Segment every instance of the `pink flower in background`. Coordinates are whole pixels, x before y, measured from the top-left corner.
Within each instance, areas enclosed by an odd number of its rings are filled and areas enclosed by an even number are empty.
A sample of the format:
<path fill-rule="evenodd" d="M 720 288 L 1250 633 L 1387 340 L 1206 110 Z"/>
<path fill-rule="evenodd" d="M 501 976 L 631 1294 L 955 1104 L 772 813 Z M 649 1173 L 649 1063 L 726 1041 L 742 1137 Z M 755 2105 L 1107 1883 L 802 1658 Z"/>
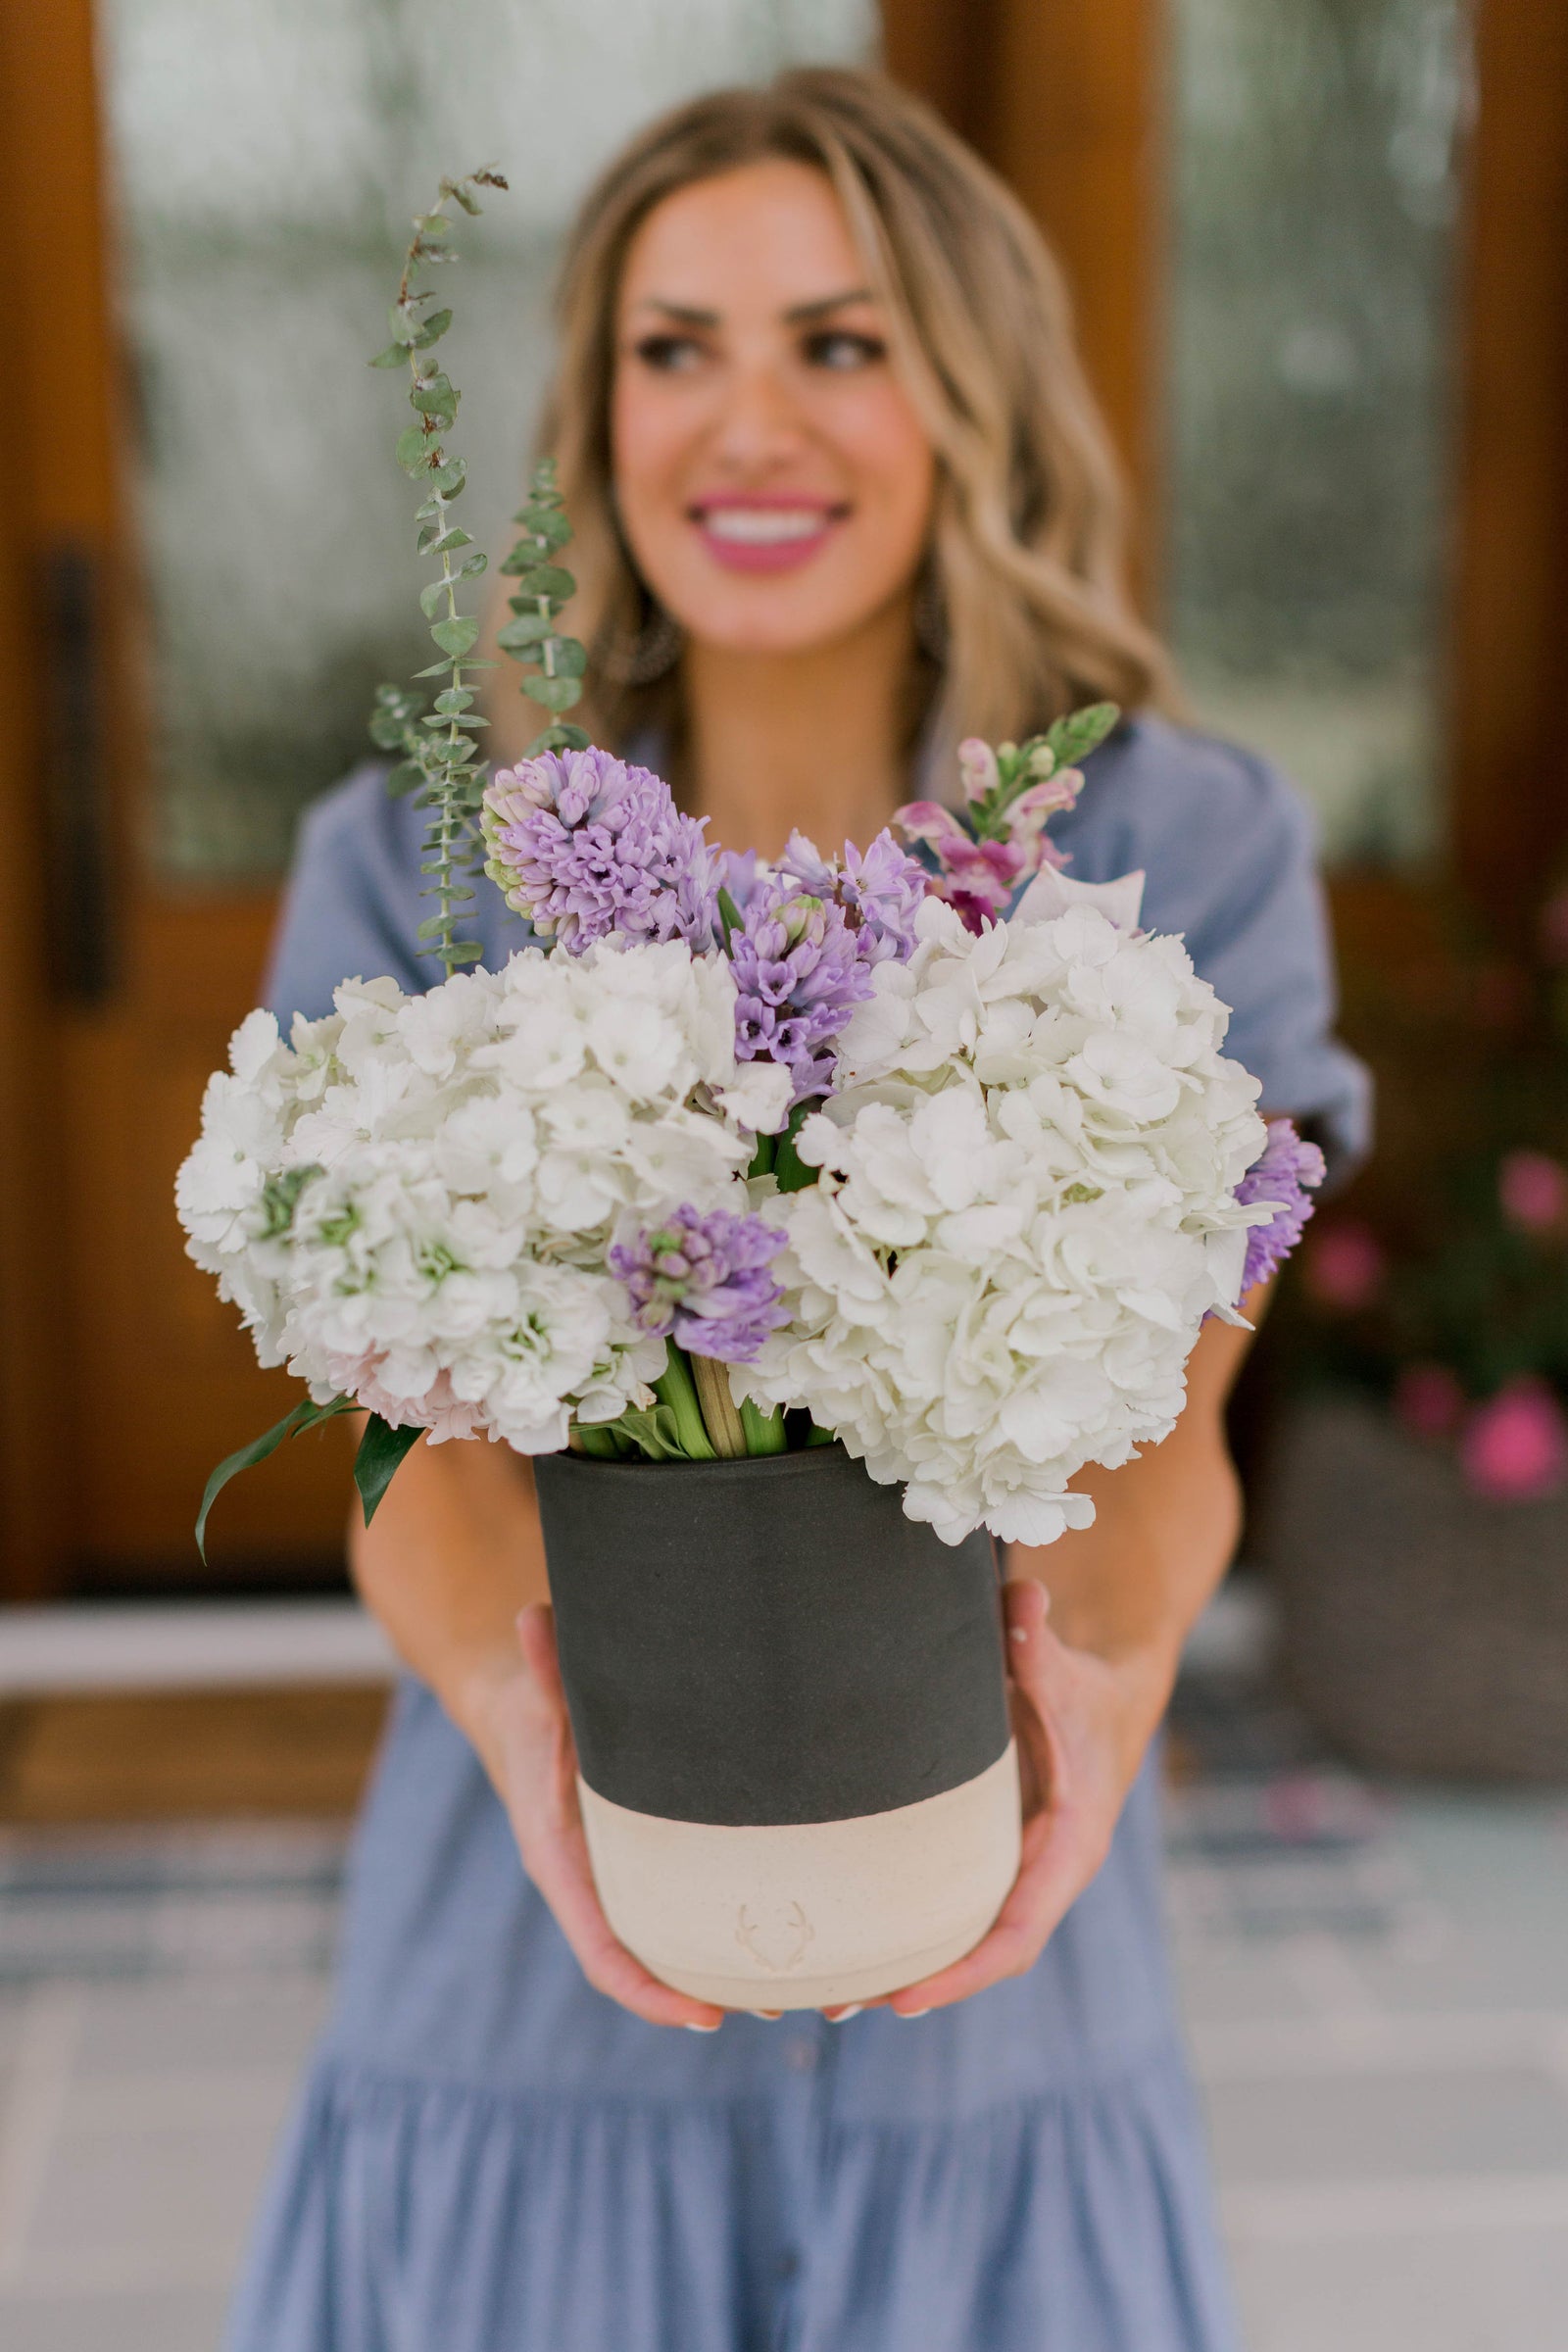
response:
<path fill-rule="evenodd" d="M 1477 1495 L 1499 1501 L 1536 1499 L 1556 1493 L 1568 1478 L 1568 1420 L 1549 1386 L 1528 1375 L 1510 1383 L 1472 1415 L 1461 1442 L 1460 1458 L 1466 1481 Z"/>
<path fill-rule="evenodd" d="M 1521 1150 L 1506 1154 L 1500 1163 L 1498 1179 L 1499 1203 L 1506 1219 L 1519 1231 L 1544 1236 L 1568 1226 L 1568 1168 L 1547 1154 L 1531 1150 Z"/>
<path fill-rule="evenodd" d="M 1396 1416 L 1408 1433 L 1422 1439 L 1445 1439 L 1456 1432 L 1465 1411 L 1465 1395 L 1457 1378 L 1448 1367 L 1433 1362 L 1417 1362 L 1404 1366 L 1397 1377 L 1393 1399 Z"/>
<path fill-rule="evenodd" d="M 1339 1312 L 1354 1313 L 1372 1302 L 1383 1287 L 1388 1261 L 1382 1245 L 1369 1226 L 1359 1220 L 1344 1218 L 1321 1230 L 1305 1253 L 1302 1276 L 1308 1293 L 1318 1304 Z"/>

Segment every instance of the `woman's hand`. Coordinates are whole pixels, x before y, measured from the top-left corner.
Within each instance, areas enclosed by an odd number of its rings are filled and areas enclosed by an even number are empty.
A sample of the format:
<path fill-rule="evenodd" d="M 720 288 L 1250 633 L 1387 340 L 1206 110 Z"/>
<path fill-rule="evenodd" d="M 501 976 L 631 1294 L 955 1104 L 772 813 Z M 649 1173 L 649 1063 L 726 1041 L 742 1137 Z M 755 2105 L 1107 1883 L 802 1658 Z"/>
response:
<path fill-rule="evenodd" d="M 1168 1699 L 1174 1675 L 1175 1653 L 1142 1649 L 1112 1660 L 1063 1643 L 1049 1623 L 1050 1597 L 1042 1584 L 1023 1578 L 1004 1588 L 1012 1712 L 1020 1765 L 1024 1817 L 1020 1873 L 995 1924 L 977 1947 L 954 1965 L 894 1994 L 889 2004 L 898 2015 L 912 2016 L 957 2001 L 1032 1967 L 1065 1913 L 1092 1881 L 1105 1859 L 1124 1801 Z"/>
<path fill-rule="evenodd" d="M 652 2024 L 712 2030 L 722 2021 L 723 2010 L 681 1994 L 657 1980 L 612 1934 L 594 1887 L 577 1791 L 576 1757 L 557 1658 L 552 1610 L 534 1602 L 516 1620 L 519 1654 L 515 1666 L 501 1662 L 466 1694 L 466 1725 L 505 1804 L 525 1869 L 546 1901 L 589 1982 L 595 1988 Z"/>

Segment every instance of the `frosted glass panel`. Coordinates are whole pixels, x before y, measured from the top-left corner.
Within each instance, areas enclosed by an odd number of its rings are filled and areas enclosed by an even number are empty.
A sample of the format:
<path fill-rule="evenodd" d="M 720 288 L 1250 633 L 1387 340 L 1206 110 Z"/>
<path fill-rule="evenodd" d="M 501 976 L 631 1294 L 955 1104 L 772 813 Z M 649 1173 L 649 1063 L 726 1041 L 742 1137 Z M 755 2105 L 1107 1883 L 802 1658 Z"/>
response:
<path fill-rule="evenodd" d="M 101 0 L 101 69 L 118 189 L 121 309 L 133 387 L 133 486 L 153 619 L 155 790 L 149 817 L 152 861 L 173 878 L 265 876 L 284 864 L 300 807 L 366 752 L 365 715 L 377 678 L 405 676 L 425 660 L 406 484 L 390 454 L 403 416 L 396 383 L 364 364 L 380 343 L 409 213 L 430 200 L 439 174 L 497 162 L 513 184 L 463 236 L 449 366 L 465 396 L 457 444 L 470 464 L 467 524 L 494 546 L 515 498 L 530 420 L 549 358 L 548 294 L 559 235 L 591 175 L 637 123 L 694 91 L 799 62 L 858 62 L 875 37 L 873 0 L 479 0 L 420 9 L 404 0 Z"/>
<path fill-rule="evenodd" d="M 1169 619 L 1195 704 L 1206 723 L 1278 757 L 1316 801 L 1331 858 L 1389 863 L 1416 861 L 1434 845 L 1443 814 L 1442 653 L 1450 484 L 1455 234 L 1469 82 L 1466 17 L 1457 0 L 1174 0 L 1172 377 Z"/>

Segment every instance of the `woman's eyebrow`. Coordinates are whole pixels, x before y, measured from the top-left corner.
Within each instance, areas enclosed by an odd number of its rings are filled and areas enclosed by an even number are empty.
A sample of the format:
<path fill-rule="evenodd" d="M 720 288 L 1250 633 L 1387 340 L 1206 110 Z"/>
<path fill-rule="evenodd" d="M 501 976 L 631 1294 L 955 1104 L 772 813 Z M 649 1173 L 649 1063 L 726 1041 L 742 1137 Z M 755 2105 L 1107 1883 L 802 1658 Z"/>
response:
<path fill-rule="evenodd" d="M 674 302 L 659 297 L 643 297 L 631 306 L 633 310 L 652 309 L 670 318 L 687 325 L 711 328 L 721 324 L 721 314 L 711 310 Z"/>
<path fill-rule="evenodd" d="M 792 306 L 783 315 L 787 323 L 795 324 L 807 323 L 844 307 L 874 302 L 875 296 L 869 288 L 859 287 L 818 298 Z"/>

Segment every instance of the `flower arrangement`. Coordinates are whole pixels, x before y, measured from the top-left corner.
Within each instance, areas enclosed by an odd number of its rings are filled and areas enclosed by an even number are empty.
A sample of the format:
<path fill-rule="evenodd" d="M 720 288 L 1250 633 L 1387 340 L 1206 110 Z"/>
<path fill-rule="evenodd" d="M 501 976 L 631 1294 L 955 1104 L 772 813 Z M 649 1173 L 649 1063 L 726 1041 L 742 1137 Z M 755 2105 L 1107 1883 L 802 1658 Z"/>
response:
<path fill-rule="evenodd" d="M 374 740 L 403 757 L 390 781 L 428 808 L 426 949 L 446 977 L 416 998 L 386 979 L 346 979 L 324 1020 L 248 1016 L 205 1098 L 202 1136 L 180 1171 L 176 1199 L 191 1253 L 241 1311 L 264 1363 L 287 1363 L 309 1394 L 284 1421 L 213 1473 L 197 1533 L 224 1480 L 302 1427 L 354 1408 L 370 1415 L 355 1467 L 368 1517 L 412 1443 L 486 1436 L 520 1450 L 671 1462 L 770 1453 L 836 1439 L 950 1544 L 983 1524 L 1004 1539 L 1045 1543 L 1093 1515 L 1067 1483 L 1086 1462 L 1118 1463 L 1174 1425 L 1192 1345 L 1298 1238 L 1323 1163 L 1283 1122 L 1264 1130 L 1254 1080 L 1222 1054 L 1227 1013 L 1177 942 L 1137 928 L 1141 876 L 1099 887 L 1070 883 L 1045 827 L 1083 788 L 1080 761 L 1116 721 L 1109 705 L 1070 715 L 1025 745 L 961 747 L 962 809 L 913 803 L 870 846 L 830 857 L 797 834 L 776 865 L 717 848 L 655 774 L 611 756 L 563 718 L 580 696 L 584 650 L 559 630 L 570 530 L 548 465 L 536 474 L 505 570 L 517 582 L 500 647 L 534 668 L 524 687 L 552 721 L 517 764 L 490 774 L 477 754 L 475 620 L 456 601 L 485 561 L 449 516 L 464 476 L 443 442 L 460 397 L 429 355 L 451 320 L 412 285 L 418 268 L 448 256 L 442 209 L 418 219 L 381 365 L 408 367 L 415 415 L 398 459 L 423 485 L 418 547 L 442 566 L 422 598 L 445 682 L 428 713 L 391 686 L 377 696 Z M 529 934 L 499 973 L 457 934 L 479 860 Z M 442 186 L 466 212 L 498 173 Z"/>

